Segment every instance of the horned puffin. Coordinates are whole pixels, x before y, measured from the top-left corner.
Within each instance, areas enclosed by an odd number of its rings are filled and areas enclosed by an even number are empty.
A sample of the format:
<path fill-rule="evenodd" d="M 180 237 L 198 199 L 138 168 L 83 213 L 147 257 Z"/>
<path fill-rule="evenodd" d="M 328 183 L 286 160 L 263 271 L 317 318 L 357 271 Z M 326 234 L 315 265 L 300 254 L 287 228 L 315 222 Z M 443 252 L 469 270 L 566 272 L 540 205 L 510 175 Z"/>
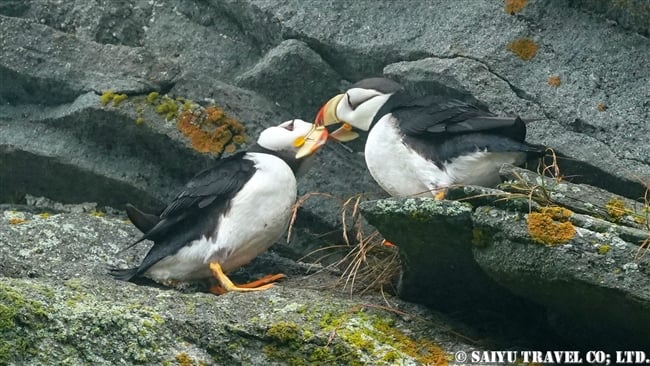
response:
<path fill-rule="evenodd" d="M 520 165 L 530 159 L 543 156 L 546 147 L 525 143 L 526 129 L 524 121 L 518 117 L 501 117 L 473 105 L 441 95 L 414 96 L 406 92 L 401 84 L 386 78 L 368 78 L 351 85 L 347 91 L 332 98 L 319 110 L 310 136 L 318 139 L 325 133 L 322 127 L 343 122 L 342 127 L 330 134 L 330 138 L 346 142 L 359 136 L 352 128 L 368 131 L 364 154 L 367 167 L 377 183 L 392 196 L 433 196 L 439 199 L 444 198 L 445 188 L 455 184 L 489 186 L 494 186 L 500 182 L 498 170 L 505 163 Z M 297 158 L 310 152 L 306 149 L 298 152 Z"/>
<path fill-rule="evenodd" d="M 134 225 L 143 232 L 143 236 L 129 247 L 145 240 L 152 240 L 154 244 L 138 267 L 127 269 L 114 269 L 110 272 L 116 279 L 128 281 L 140 277 L 146 277 L 160 283 L 167 284 L 215 277 L 220 286 L 213 287 L 211 291 L 217 293 L 232 291 L 250 291 L 263 290 L 272 286 L 272 282 L 285 276 L 280 274 L 240 286 L 235 285 L 226 274 L 249 262 L 279 239 L 288 226 L 292 208 L 297 196 L 296 175 L 304 170 L 306 159 L 296 159 L 296 153 L 299 148 L 309 151 L 304 157 L 311 156 L 326 141 L 304 139 L 311 130 L 313 124 L 297 119 L 263 130 L 256 142 L 249 150 L 219 160 L 211 167 L 200 172 L 189 181 L 171 203 L 158 215 L 147 214 L 127 204 L 127 214 Z"/>

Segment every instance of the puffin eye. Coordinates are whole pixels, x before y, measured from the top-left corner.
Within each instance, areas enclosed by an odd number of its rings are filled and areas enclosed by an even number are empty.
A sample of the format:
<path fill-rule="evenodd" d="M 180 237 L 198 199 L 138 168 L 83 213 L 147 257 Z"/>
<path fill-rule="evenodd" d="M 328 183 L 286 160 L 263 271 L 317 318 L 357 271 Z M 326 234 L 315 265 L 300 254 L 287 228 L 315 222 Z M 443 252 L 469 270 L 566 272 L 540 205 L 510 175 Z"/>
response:
<path fill-rule="evenodd" d="M 287 125 L 283 126 L 282 127 L 289 131 L 293 131 L 294 129 L 294 120 L 291 120 Z"/>
<path fill-rule="evenodd" d="M 379 95 L 377 92 L 371 90 L 358 89 L 354 90 L 351 90 L 346 93 L 346 99 L 348 104 L 352 110 L 356 110 L 360 105 L 369 100 Z"/>

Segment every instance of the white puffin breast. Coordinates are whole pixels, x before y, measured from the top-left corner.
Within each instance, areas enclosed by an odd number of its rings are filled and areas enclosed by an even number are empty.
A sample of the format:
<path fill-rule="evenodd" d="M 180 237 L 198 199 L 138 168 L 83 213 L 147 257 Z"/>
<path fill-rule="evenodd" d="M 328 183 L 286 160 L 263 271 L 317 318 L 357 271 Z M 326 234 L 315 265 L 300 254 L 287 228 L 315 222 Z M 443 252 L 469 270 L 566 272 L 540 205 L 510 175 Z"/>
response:
<path fill-rule="evenodd" d="M 247 153 L 244 158 L 255 162 L 256 172 L 251 178 L 233 198 L 228 212 L 221 216 L 216 235 L 211 239 L 203 237 L 190 243 L 175 254 L 158 262 L 147 271 L 147 276 L 157 281 L 198 279 L 211 276 L 207 264 L 211 262 L 219 262 L 225 272 L 229 272 L 247 263 L 266 250 L 282 236 L 288 225 L 297 194 L 296 179 L 290 167 L 278 157 L 262 153 Z"/>
<path fill-rule="evenodd" d="M 417 196 L 432 196 L 431 190 L 439 184 L 445 182 L 447 175 L 430 161 L 424 158 L 416 152 L 405 145 L 399 132 L 396 121 L 390 113 L 380 119 L 370 130 L 365 146 L 365 160 L 369 171 L 377 183 L 392 196 L 396 197 Z"/>

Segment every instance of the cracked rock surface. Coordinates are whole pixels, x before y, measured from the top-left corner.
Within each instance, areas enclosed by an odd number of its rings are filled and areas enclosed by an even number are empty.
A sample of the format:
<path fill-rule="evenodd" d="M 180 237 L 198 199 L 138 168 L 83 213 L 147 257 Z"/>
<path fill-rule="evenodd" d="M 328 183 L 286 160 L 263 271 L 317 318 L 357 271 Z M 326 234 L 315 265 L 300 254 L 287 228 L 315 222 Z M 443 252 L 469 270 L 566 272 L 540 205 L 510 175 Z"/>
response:
<path fill-rule="evenodd" d="M 292 118 L 313 119 L 319 105 L 360 78 L 382 75 L 393 77 L 412 91 L 442 93 L 483 105 L 498 114 L 517 114 L 528 120 L 528 141 L 550 146 L 566 158 L 559 161 L 562 175 L 577 183 L 586 183 L 634 200 L 642 196 L 650 174 L 650 76 L 648 28 L 650 11 L 645 0 L 532 0 L 517 14 L 506 13 L 501 2 L 477 0 L 463 6 L 444 0 L 396 2 L 390 1 L 210 0 L 92 1 L 11 0 L 0 2 L 0 202 L 14 205 L 8 211 L 22 208 L 32 195 L 66 203 L 94 202 L 99 211 L 121 210 L 128 201 L 149 210 L 159 209 L 194 173 L 210 165 L 220 155 L 198 153 L 179 130 L 176 120 L 160 114 L 146 101 L 151 92 L 204 106 L 214 104 L 247 128 L 248 142 L 237 147 L 245 149 L 263 128 Z M 336 199 L 314 196 L 302 204 L 291 244 L 282 249 L 296 258 L 341 237 L 341 201 L 361 192 L 368 200 L 386 196 L 365 170 L 362 140 L 347 145 L 329 144 L 319 154 L 314 168 L 299 182 L 300 193 L 323 192 Z M 29 286 L 52 287 L 57 299 L 75 298 L 61 279 L 37 277 L 48 271 L 32 266 L 27 257 L 42 258 L 34 243 L 28 241 L 0 266 L 12 288 Z M 125 258 L 107 254 L 93 260 L 89 271 L 83 261 L 70 267 L 90 279 L 107 282 L 99 266 L 118 260 L 137 261 L 144 251 Z M 512 41 L 529 38 L 537 48 L 531 59 L 524 60 L 508 48 Z M 102 104 L 102 93 L 107 90 L 128 96 L 123 102 Z M 111 232 L 100 236 L 107 246 L 115 246 L 122 234 Z M 68 244 L 65 238 L 53 245 L 45 235 L 36 242 L 55 247 Z M 159 290 L 145 289 L 136 296 L 147 297 Z M 127 294 L 122 287 L 99 294 L 110 298 L 111 291 Z M 468 273 L 481 273 L 476 264 L 469 264 Z M 204 295 L 183 295 L 190 303 Z M 27 299 L 41 302 L 40 290 Z M 16 238 L 4 235 L 1 247 Z M 47 269 L 55 272 L 65 267 L 60 263 Z M 157 353 L 156 360 L 170 359 Z"/>

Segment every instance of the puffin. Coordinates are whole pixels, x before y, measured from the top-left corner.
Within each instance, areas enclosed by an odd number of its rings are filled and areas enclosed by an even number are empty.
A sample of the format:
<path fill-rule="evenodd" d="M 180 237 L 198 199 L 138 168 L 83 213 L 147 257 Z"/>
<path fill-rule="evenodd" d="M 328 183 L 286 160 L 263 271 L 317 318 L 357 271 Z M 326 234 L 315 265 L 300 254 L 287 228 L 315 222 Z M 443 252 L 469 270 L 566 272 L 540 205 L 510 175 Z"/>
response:
<path fill-rule="evenodd" d="M 273 286 L 273 282 L 285 276 L 281 274 L 269 276 L 248 284 L 236 285 L 228 278 L 228 273 L 244 265 L 266 250 L 281 237 L 286 230 L 297 195 L 296 175 L 303 173 L 307 167 L 309 159 L 325 142 L 328 133 L 318 135 L 324 139 L 314 140 L 305 137 L 312 130 L 313 124 L 302 120 L 294 119 L 263 130 L 254 145 L 248 150 L 220 159 L 212 166 L 200 172 L 190 180 L 160 214 L 146 213 L 131 205 L 125 206 L 130 221 L 144 234 L 125 250 L 145 240 L 150 240 L 154 243 L 139 266 L 126 269 L 111 269 L 110 274 L 118 280 L 132 281 L 142 276 L 166 285 L 215 277 L 218 284 L 211 287 L 210 291 L 217 294 L 233 291 L 240 292 L 265 290 Z M 300 158 L 296 158 L 297 149 L 309 150 Z"/>
<path fill-rule="evenodd" d="M 351 85 L 346 92 L 335 96 L 322 106 L 315 119 L 313 131 L 308 135 L 314 139 L 322 139 L 326 131 L 323 127 L 343 123 L 341 127 L 329 134 L 330 139 L 347 142 L 360 136 L 354 129 L 368 132 L 364 150 L 364 156 L 367 167 L 374 180 L 389 194 L 396 197 L 433 196 L 437 199 L 443 199 L 447 188 L 453 185 L 475 185 L 492 187 L 500 183 L 499 170 L 503 164 L 521 165 L 525 162 L 545 155 L 546 147 L 525 142 L 526 125 L 520 117 L 498 116 L 482 108 L 447 96 L 434 94 L 419 96 L 408 93 L 402 85 L 388 78 L 368 78 Z M 308 149 L 300 149 L 296 157 L 309 155 Z"/>

